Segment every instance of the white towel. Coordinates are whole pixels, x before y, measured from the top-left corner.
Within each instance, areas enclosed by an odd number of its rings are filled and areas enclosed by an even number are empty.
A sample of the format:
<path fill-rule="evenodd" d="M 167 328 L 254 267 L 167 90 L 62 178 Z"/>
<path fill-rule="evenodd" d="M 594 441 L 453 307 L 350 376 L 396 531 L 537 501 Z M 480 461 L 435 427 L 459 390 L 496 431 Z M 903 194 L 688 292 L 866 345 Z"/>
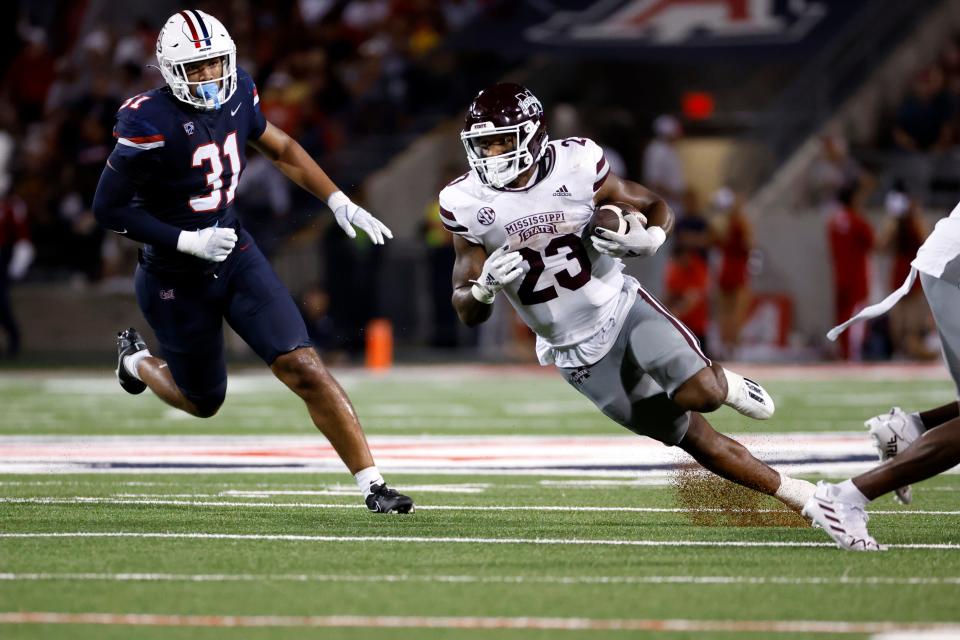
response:
<path fill-rule="evenodd" d="M 832 341 L 836 341 L 840 334 L 853 324 L 860 321 L 874 318 L 882 315 L 887 312 L 908 293 L 915 281 L 918 273 L 916 268 L 912 268 L 904 282 L 900 287 L 891 293 L 883 300 L 873 305 L 866 307 L 854 316 L 843 323 L 831 329 L 827 334 L 827 338 Z"/>

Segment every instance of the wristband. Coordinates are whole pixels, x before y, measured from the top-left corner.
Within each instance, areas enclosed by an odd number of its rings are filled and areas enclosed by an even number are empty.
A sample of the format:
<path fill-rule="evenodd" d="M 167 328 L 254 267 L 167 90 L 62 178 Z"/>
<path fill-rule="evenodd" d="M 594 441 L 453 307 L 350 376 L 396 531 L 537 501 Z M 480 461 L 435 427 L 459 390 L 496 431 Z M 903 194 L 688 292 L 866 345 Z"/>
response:
<path fill-rule="evenodd" d="M 480 302 L 486 304 L 492 304 L 496 295 L 490 292 L 487 288 L 476 283 L 471 287 L 471 292 L 474 298 Z"/>

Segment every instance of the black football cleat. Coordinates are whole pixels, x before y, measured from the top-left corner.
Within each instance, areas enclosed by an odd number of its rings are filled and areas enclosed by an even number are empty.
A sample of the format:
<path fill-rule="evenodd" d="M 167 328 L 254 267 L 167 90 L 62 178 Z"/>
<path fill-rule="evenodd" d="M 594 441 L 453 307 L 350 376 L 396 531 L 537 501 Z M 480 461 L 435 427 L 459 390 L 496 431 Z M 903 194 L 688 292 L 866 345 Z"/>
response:
<path fill-rule="evenodd" d="M 141 394 L 146 388 L 146 384 L 136 378 L 127 371 L 123 364 L 123 358 L 148 348 L 137 330 L 132 327 L 117 334 L 118 363 L 116 374 L 122 388 L 130 394 Z"/>
<path fill-rule="evenodd" d="M 370 511 L 378 513 L 398 513 L 403 514 L 415 512 L 414 504 L 412 499 L 387 486 L 386 484 L 375 484 L 371 486 L 371 493 L 366 498 L 366 505 Z"/>

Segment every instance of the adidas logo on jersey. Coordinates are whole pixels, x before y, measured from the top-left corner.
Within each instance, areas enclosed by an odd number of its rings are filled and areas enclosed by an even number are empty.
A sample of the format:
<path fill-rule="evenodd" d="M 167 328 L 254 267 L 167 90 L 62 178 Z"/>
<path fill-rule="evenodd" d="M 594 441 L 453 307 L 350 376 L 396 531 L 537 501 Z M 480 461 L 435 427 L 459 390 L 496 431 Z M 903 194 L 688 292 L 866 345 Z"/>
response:
<path fill-rule="evenodd" d="M 558 190 L 553 193 L 553 196 L 564 197 L 568 197 L 572 195 L 565 185 L 562 185 Z"/>

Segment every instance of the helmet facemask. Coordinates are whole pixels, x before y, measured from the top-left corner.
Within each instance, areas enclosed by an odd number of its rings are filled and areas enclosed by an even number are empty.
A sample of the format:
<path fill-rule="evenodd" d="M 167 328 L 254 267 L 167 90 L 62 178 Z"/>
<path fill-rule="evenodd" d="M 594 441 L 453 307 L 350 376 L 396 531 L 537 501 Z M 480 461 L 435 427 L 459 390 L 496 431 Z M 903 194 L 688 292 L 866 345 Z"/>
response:
<path fill-rule="evenodd" d="M 546 132 L 542 133 L 543 140 L 536 144 L 531 144 L 538 136 L 538 132 L 541 128 L 539 120 L 529 120 L 512 126 L 496 127 L 490 122 L 476 123 L 469 130 L 461 132 L 461 137 L 467 156 L 470 167 L 475 170 L 483 184 L 497 188 L 504 188 L 524 172 L 531 168 L 542 156 L 546 146 Z M 493 156 L 484 156 L 484 147 L 481 143 L 486 137 L 495 137 L 502 138 L 506 136 L 514 141 L 513 149 Z"/>
<path fill-rule="evenodd" d="M 159 59 L 161 73 L 175 96 L 182 101 L 199 108 L 209 110 L 218 109 L 231 98 L 236 89 L 237 84 L 236 67 L 236 54 L 234 50 L 224 55 L 214 55 L 175 63 L 166 59 Z M 202 81 L 193 82 L 188 79 L 187 68 L 190 64 L 206 60 L 214 59 L 220 57 L 222 64 L 221 77 Z"/>

